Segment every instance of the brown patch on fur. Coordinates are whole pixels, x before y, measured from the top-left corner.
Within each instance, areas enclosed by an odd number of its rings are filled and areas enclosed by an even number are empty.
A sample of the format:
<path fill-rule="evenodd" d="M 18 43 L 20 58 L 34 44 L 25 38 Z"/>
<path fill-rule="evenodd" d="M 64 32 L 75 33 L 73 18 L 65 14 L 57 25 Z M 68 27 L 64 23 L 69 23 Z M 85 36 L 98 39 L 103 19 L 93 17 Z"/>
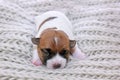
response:
<path fill-rule="evenodd" d="M 39 46 L 37 46 L 38 55 L 41 61 L 43 62 L 44 60 L 44 58 Z"/>
<path fill-rule="evenodd" d="M 40 40 L 38 46 L 37 50 L 38 49 L 39 56 L 42 62 L 43 61 L 44 61 L 43 57 L 44 59 L 43 55 L 44 56 L 41 51 L 40 49 L 49 48 L 56 53 L 59 52 L 59 53 L 64 49 L 68 50 L 69 52 L 70 50 L 69 39 L 67 35 L 62 31 L 61 30 L 57 30 L 49 28 L 49 29 L 44 30 L 40 36 Z M 57 40 L 58 42 L 56 46 L 54 38 L 57 37 Z M 71 54 L 67 54 L 66 57 L 68 59 L 69 59 L 69 55 Z"/>

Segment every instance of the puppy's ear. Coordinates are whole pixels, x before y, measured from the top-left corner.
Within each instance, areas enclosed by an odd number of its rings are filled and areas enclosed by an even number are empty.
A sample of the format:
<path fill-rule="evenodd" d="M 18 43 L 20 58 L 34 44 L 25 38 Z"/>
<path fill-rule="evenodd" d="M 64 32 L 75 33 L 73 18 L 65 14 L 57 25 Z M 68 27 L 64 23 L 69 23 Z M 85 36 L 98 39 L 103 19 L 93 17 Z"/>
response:
<path fill-rule="evenodd" d="M 76 43 L 76 41 L 74 40 L 70 40 L 70 48 L 71 48 L 75 47 Z"/>
<path fill-rule="evenodd" d="M 32 43 L 37 45 L 39 42 L 40 38 L 33 38 L 31 39 Z"/>

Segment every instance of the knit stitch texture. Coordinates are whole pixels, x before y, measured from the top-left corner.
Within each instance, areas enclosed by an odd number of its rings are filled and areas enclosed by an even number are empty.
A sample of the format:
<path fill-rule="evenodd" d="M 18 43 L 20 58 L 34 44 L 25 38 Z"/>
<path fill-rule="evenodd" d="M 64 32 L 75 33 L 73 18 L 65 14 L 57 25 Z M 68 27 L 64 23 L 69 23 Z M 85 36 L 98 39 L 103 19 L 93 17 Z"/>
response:
<path fill-rule="evenodd" d="M 0 80 L 120 80 L 120 0 L 0 0 Z M 86 60 L 80 60 L 72 59 L 64 69 L 59 69 L 53 70 L 49 69 L 44 66 L 35 66 L 31 63 L 33 47 L 31 40 L 31 36 L 32 38 L 36 34 L 34 17 L 43 13 L 51 10 L 55 10 L 60 11 L 66 14 L 67 17 L 69 18 L 73 25 L 73 32 L 81 50 L 88 56 Z"/>

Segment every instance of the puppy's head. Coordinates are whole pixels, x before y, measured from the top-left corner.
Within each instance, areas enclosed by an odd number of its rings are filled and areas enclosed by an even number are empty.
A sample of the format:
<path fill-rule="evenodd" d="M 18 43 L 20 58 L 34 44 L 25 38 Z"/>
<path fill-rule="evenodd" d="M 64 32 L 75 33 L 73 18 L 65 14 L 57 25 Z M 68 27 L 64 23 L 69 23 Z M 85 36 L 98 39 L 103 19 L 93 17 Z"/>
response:
<path fill-rule="evenodd" d="M 47 66 L 49 68 L 55 69 L 58 68 L 64 68 L 66 65 L 69 59 L 70 54 L 71 52 L 71 48 L 73 48 L 75 46 L 76 42 L 75 40 L 69 40 L 68 36 L 62 31 L 58 30 L 51 29 L 47 29 L 41 34 L 40 38 L 32 38 L 32 42 L 38 46 L 38 48 L 37 46 L 39 56 L 43 64 Z"/>

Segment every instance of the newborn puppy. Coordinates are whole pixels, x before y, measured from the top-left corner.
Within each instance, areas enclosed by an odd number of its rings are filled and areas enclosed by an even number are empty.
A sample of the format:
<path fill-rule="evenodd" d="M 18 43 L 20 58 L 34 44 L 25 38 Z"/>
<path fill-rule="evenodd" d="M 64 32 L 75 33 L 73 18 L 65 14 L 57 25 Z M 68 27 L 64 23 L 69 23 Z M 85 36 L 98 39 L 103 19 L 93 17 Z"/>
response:
<path fill-rule="evenodd" d="M 36 24 L 38 32 L 34 39 L 33 37 L 32 40 L 32 41 L 35 45 L 34 44 L 34 49 L 32 63 L 38 66 L 42 64 L 46 65 L 47 67 L 52 69 L 63 68 L 65 67 L 70 58 L 70 55 L 78 59 L 83 59 L 85 58 L 85 54 L 82 53 L 78 47 L 74 38 L 73 34 L 71 30 L 72 30 L 72 26 L 70 22 L 66 16 L 63 13 L 55 11 L 50 11 L 36 17 Z"/>

